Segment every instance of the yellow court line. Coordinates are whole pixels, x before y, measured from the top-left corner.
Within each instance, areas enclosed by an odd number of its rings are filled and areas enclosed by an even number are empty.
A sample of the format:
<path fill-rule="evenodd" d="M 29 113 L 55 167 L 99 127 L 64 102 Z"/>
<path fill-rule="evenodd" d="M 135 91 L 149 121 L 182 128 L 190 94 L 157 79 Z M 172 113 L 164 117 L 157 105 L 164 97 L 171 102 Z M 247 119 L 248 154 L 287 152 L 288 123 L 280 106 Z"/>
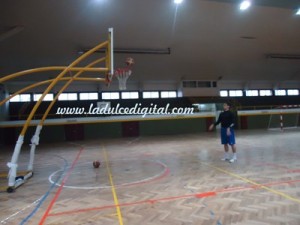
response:
<path fill-rule="evenodd" d="M 24 176 L 29 172 L 27 171 L 18 171 L 17 177 L 18 176 Z M 8 174 L 8 172 L 0 172 L 0 178 L 7 178 Z"/>
<path fill-rule="evenodd" d="M 260 184 L 256 182 L 246 178 L 234 173 L 228 171 L 218 167 L 206 164 L 204 165 L 208 165 L 206 166 L 213 168 L 219 171 L 229 175 L 233 177 L 237 178 L 246 182 L 254 185 L 273 193 L 281 196 L 292 201 L 296 202 L 300 204 L 300 200 L 282 192 L 272 189 L 266 186 Z"/>
<path fill-rule="evenodd" d="M 105 160 L 106 167 L 108 175 L 110 181 L 111 189 L 114 200 L 115 206 L 116 204 L 116 209 L 119 222 L 120 225 L 123 225 L 123 220 L 121 210 L 119 204 L 118 198 L 116 192 L 115 187 L 113 182 L 111 170 L 109 165 L 107 152 L 104 146 L 102 147 Z"/>
<path fill-rule="evenodd" d="M 6 187 L 2 186 L 0 188 L 0 192 L 6 192 L 7 190 L 7 185 Z"/>
<path fill-rule="evenodd" d="M 7 178 L 8 172 L 2 172 L 4 173 L 1 172 L 0 174 L 0 178 Z"/>

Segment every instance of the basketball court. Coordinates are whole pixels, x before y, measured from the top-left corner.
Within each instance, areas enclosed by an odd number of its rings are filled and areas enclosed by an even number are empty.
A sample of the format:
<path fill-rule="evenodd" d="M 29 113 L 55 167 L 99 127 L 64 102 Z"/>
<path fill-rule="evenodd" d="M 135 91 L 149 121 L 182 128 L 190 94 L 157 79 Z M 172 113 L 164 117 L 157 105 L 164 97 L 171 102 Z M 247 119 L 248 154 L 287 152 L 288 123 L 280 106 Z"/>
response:
<path fill-rule="evenodd" d="M 255 130 L 238 132 L 239 146 L 239 158 L 237 163 L 233 164 L 220 161 L 222 150 L 219 144 L 219 138 L 217 134 L 194 135 L 183 135 L 137 138 L 113 139 L 43 145 L 38 152 L 36 158 L 36 171 L 32 179 L 22 186 L 14 194 L 1 193 L 1 224 L 149 224 L 299 224 L 299 196 L 300 178 L 299 161 L 294 159 L 299 157 L 298 147 L 300 143 L 298 140 L 299 130 L 289 130 L 285 134 Z M 101 165 L 99 169 L 94 169 L 91 162 L 95 159 L 100 159 Z M 11 155 L 1 153 L 1 165 L 5 164 Z M 26 169 L 26 165 L 20 164 L 21 169 Z"/>
<path fill-rule="evenodd" d="M 0 224 L 13 224 L 137 225 L 300 225 L 300 112 L 299 53 L 299 22 L 300 8 L 292 15 L 298 5 L 296 1 L 276 3 L 269 1 L 242 1 L 220 0 L 190 1 L 172 0 L 170 5 L 154 0 L 145 7 L 133 0 L 130 7 L 124 3 L 90 2 L 86 4 L 75 2 L 68 7 L 62 5 L 54 10 L 52 3 L 33 1 L 27 12 L 20 2 L 15 8 L 8 2 L 4 3 L 7 12 L 0 13 L 0 20 L 6 21 L 11 26 L 0 26 L 0 54 L 4 65 L 0 72 Z M 46 18 L 43 30 L 34 16 L 43 17 L 51 5 L 63 27 Z M 38 5 L 41 10 L 31 18 L 26 16 Z M 277 18 L 278 29 L 269 25 L 270 18 Z M 139 14 L 140 21 L 128 16 Z M 13 23 L 10 16 L 13 12 L 17 12 Z M 120 17 L 114 15 L 127 15 L 120 24 Z M 280 21 L 289 21 L 289 26 L 281 24 Z M 24 20 L 24 25 L 11 25 Z M 225 147 L 229 148 L 229 154 L 224 154 Z M 218 118 L 221 125 L 217 127 Z"/>

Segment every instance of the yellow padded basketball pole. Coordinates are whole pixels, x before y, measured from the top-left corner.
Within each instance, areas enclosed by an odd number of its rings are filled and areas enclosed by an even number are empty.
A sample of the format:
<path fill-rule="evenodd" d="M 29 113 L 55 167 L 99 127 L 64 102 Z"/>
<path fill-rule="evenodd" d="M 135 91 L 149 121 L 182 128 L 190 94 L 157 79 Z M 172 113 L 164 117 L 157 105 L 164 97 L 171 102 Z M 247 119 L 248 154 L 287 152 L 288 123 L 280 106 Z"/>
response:
<path fill-rule="evenodd" d="M 57 100 L 59 96 L 74 80 L 76 78 L 82 74 L 83 72 L 84 71 L 80 71 L 76 73 L 72 78 L 68 80 L 65 84 L 59 91 L 56 95 L 55 97 L 50 104 L 47 109 L 43 116 L 41 121 L 40 121 L 39 125 L 42 126 L 45 120 L 51 109 Z M 102 57 L 104 58 L 98 59 L 96 63 L 104 61 L 106 57 Z M 87 66 L 91 66 L 95 64 L 93 63 L 91 64 Z"/>
<path fill-rule="evenodd" d="M 40 105 L 43 99 L 56 84 L 59 80 L 61 78 L 67 73 L 69 68 L 71 68 L 76 65 L 84 59 L 96 51 L 108 45 L 108 41 L 106 41 L 102 43 L 88 51 L 81 56 L 72 63 L 57 76 L 51 83 L 43 93 L 39 100 L 37 102 L 34 106 L 25 123 L 22 130 L 20 135 L 23 136 L 24 136 L 29 125 L 37 109 Z M 100 70 L 104 72 L 108 71 L 108 68 L 103 68 Z"/>
<path fill-rule="evenodd" d="M 38 86 L 40 86 L 51 82 L 55 79 L 51 79 L 47 80 L 36 83 L 33 84 L 23 88 L 9 96 L 0 102 L 0 106 L 4 104 L 4 103 L 8 101 L 17 95 L 25 92 L 29 90 Z M 59 80 L 60 81 L 64 81 L 68 80 L 73 79 L 76 81 L 92 81 L 101 82 L 106 80 L 103 78 L 78 78 L 80 77 L 72 78 L 68 77 L 64 77 Z M 90 64 L 85 67 L 84 68 L 84 69 L 90 67 L 94 66 L 94 65 L 103 61 L 105 60 L 102 58 L 97 60 L 96 60 Z M 85 72 L 85 70 L 80 70 L 81 72 Z"/>
<path fill-rule="evenodd" d="M 49 83 L 50 83 L 55 79 L 50 79 L 41 82 L 35 83 L 26 87 L 23 88 L 9 96 L 0 102 L 0 106 L 7 102 L 14 97 L 19 94 L 21 94 L 33 88 Z M 100 82 L 104 82 L 107 80 L 104 78 L 98 78 L 86 77 L 82 78 L 81 77 L 77 78 L 74 78 L 74 79 L 74 81 L 85 81 Z M 65 78 L 62 78 L 58 81 L 66 81 L 72 79 L 73 79 L 73 78 L 67 77 L 63 77 Z"/>
<path fill-rule="evenodd" d="M 2 78 L 0 78 L 0 83 L 22 76 L 27 75 L 34 73 L 49 71 L 58 71 L 62 70 L 65 71 L 66 69 L 67 73 L 69 71 L 73 71 L 78 72 L 76 71 L 91 72 L 104 72 L 108 70 L 105 68 L 95 68 L 77 67 L 70 67 L 72 68 L 61 66 L 54 66 L 52 67 L 44 67 L 27 70 L 8 75 Z"/>

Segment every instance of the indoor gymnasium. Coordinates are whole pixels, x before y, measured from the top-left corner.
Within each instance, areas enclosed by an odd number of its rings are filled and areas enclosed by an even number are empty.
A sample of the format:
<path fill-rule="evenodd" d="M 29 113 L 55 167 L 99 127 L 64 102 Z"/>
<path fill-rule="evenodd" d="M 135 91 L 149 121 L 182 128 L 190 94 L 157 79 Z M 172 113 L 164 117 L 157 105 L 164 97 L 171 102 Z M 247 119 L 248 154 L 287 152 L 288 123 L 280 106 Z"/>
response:
<path fill-rule="evenodd" d="M 90 0 L 38 1 L 2 0 L 0 7 L 0 224 L 17 225 L 63 225 L 291 225 L 300 225 L 300 0 Z"/>

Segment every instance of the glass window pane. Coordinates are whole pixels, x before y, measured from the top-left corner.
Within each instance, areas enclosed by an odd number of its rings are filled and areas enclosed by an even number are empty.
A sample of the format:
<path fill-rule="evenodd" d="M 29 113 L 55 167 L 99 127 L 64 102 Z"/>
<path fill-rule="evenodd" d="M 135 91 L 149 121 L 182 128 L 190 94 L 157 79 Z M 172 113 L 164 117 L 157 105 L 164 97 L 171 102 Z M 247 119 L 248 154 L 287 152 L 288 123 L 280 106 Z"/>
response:
<path fill-rule="evenodd" d="M 96 93 L 89 93 L 89 99 L 92 100 L 97 100 L 98 98 L 98 93 L 94 92 Z"/>
<path fill-rule="evenodd" d="M 130 92 L 122 92 L 121 97 L 122 95 L 122 99 L 130 99 Z"/>
<path fill-rule="evenodd" d="M 151 93 L 149 92 L 143 92 L 143 98 L 151 98 Z"/>
<path fill-rule="evenodd" d="M 260 90 L 259 92 L 260 96 L 272 96 L 272 91 L 270 90 Z"/>
<path fill-rule="evenodd" d="M 169 97 L 172 98 L 176 98 L 177 96 L 177 92 L 175 91 L 170 91 L 169 93 Z"/>
<path fill-rule="evenodd" d="M 111 95 L 111 99 L 119 99 L 119 93 L 117 92 L 112 92 Z"/>
<path fill-rule="evenodd" d="M 159 98 L 159 92 L 157 91 L 151 91 L 147 92 L 143 92 L 143 98 Z"/>
<path fill-rule="evenodd" d="M 68 95 L 65 93 L 61 93 L 58 98 L 58 100 L 68 100 Z"/>
<path fill-rule="evenodd" d="M 258 90 L 247 90 L 246 92 L 246 96 L 258 96 Z"/>
<path fill-rule="evenodd" d="M 138 92 L 123 92 L 121 93 L 122 99 L 138 99 L 139 97 L 139 96 Z"/>
<path fill-rule="evenodd" d="M 161 98 L 173 98 L 178 97 L 176 95 L 176 91 L 162 91 L 161 94 Z"/>
<path fill-rule="evenodd" d="M 112 99 L 119 99 L 120 97 L 119 92 L 105 92 L 103 93 L 102 94 L 102 99 L 109 99 L 107 100 Z"/>
<path fill-rule="evenodd" d="M 31 101 L 31 97 L 30 94 L 21 94 L 17 95 L 10 99 L 10 102 L 29 102 Z"/>
<path fill-rule="evenodd" d="M 21 96 L 17 95 L 15 96 L 9 100 L 11 101 L 9 102 L 19 102 L 20 101 L 20 97 Z"/>
<path fill-rule="evenodd" d="M 77 94 L 75 93 L 68 93 L 68 100 L 77 100 Z"/>
<path fill-rule="evenodd" d="M 285 96 L 286 95 L 286 91 L 284 90 L 275 90 L 275 95 L 278 96 Z"/>
<path fill-rule="evenodd" d="M 299 95 L 299 90 L 295 89 L 289 89 L 288 91 L 287 89 L 287 94 L 290 95 Z"/>
<path fill-rule="evenodd" d="M 80 93 L 79 96 L 80 100 L 88 100 L 89 98 L 89 94 L 87 93 Z"/>
<path fill-rule="evenodd" d="M 139 93 L 137 92 L 131 92 L 131 99 L 138 99 L 139 97 Z"/>
<path fill-rule="evenodd" d="M 151 98 L 159 98 L 159 92 L 151 92 Z"/>
<path fill-rule="evenodd" d="M 54 95 L 52 94 L 47 94 L 44 99 L 44 101 L 52 101 L 54 99 Z"/>
<path fill-rule="evenodd" d="M 62 101 L 73 100 L 77 100 L 77 93 L 61 93 L 59 97 L 58 96 L 58 100 L 64 100 Z"/>
<path fill-rule="evenodd" d="M 20 97 L 20 102 L 30 102 L 31 100 L 30 94 L 21 94 Z"/>
<path fill-rule="evenodd" d="M 110 93 L 108 93 L 104 92 L 106 93 L 102 93 L 102 99 L 110 99 Z"/>
<path fill-rule="evenodd" d="M 230 90 L 229 92 L 229 96 L 234 97 L 238 97 L 243 96 L 243 94 L 242 90 Z"/>
<path fill-rule="evenodd" d="M 169 96 L 169 92 L 165 91 L 162 91 L 161 94 L 161 98 L 168 98 Z"/>
<path fill-rule="evenodd" d="M 46 95 L 43 100 L 44 101 L 52 101 L 54 97 L 53 98 L 53 94 L 49 93 L 51 94 L 46 94 Z M 33 99 L 34 97 L 34 101 L 37 101 L 41 98 L 42 94 L 34 94 Z"/>
<path fill-rule="evenodd" d="M 97 100 L 98 98 L 98 93 L 94 92 L 92 93 L 80 93 L 79 96 L 80 100 Z"/>
<path fill-rule="evenodd" d="M 220 92 L 220 96 L 223 97 L 227 97 L 228 95 L 228 91 L 226 90 L 221 90 Z"/>

